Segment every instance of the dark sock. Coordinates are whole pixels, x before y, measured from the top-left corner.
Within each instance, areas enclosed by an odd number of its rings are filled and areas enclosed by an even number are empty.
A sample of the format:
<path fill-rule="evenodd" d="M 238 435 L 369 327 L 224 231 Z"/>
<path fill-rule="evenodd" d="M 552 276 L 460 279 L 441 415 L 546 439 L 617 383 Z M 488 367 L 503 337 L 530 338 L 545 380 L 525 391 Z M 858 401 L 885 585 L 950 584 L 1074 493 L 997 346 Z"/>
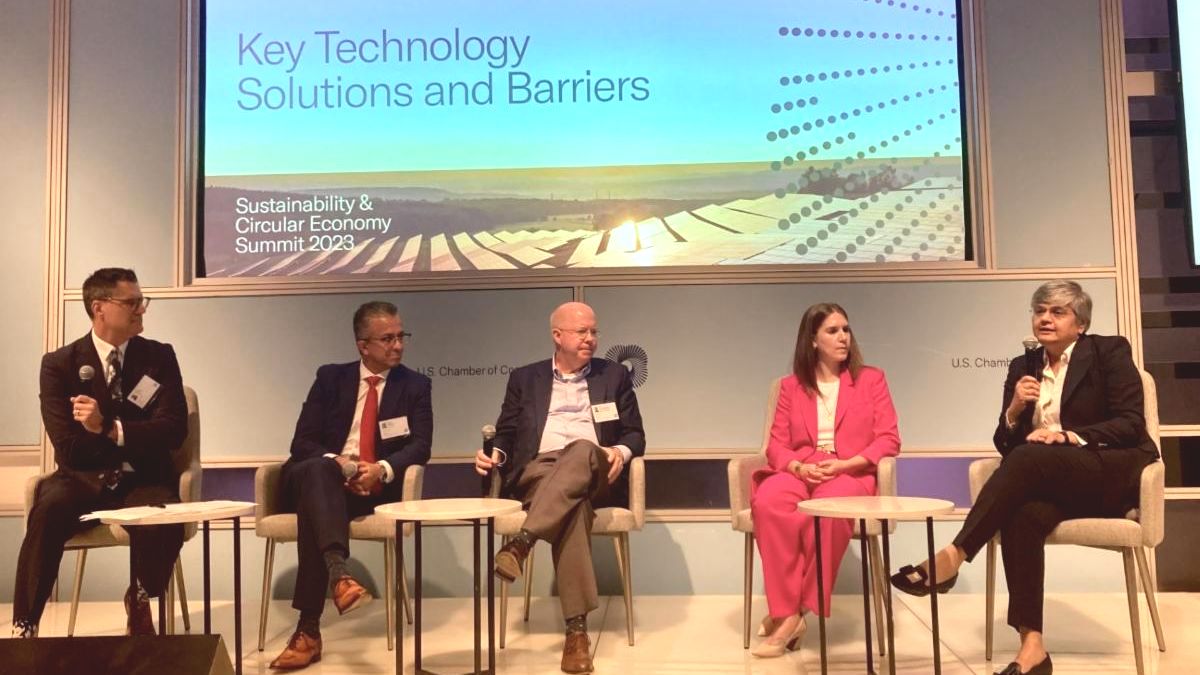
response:
<path fill-rule="evenodd" d="M 301 612 L 300 618 L 297 627 L 298 630 L 314 638 L 320 638 L 320 613 Z"/>
<path fill-rule="evenodd" d="M 538 538 L 531 532 L 525 529 L 521 529 L 513 538 L 515 540 L 519 540 L 528 548 L 532 548 Z"/>
<path fill-rule="evenodd" d="M 329 573 L 329 578 L 331 585 L 339 579 L 344 576 L 348 576 L 346 557 L 342 552 L 335 549 L 330 549 L 324 552 L 323 557 Z"/>
<path fill-rule="evenodd" d="M 566 633 L 571 634 L 569 633 L 587 632 L 586 614 L 583 614 L 572 617 L 566 619 Z"/>
<path fill-rule="evenodd" d="M 139 603 L 144 603 L 149 602 L 149 596 L 142 586 L 140 581 L 136 581 L 127 588 L 126 594 L 131 596 Z"/>

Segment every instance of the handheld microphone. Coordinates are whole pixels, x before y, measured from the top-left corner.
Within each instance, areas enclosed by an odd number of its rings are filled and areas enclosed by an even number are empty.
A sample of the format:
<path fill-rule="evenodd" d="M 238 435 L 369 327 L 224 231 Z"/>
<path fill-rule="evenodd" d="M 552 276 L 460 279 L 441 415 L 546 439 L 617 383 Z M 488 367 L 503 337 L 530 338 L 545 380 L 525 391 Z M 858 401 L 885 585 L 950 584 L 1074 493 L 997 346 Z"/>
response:
<path fill-rule="evenodd" d="M 1021 341 L 1025 351 L 1025 363 L 1026 375 L 1033 377 L 1040 381 L 1043 368 L 1041 360 L 1037 358 L 1036 353 L 1040 346 L 1039 340 L 1032 336 L 1028 336 Z"/>
<path fill-rule="evenodd" d="M 482 427 L 481 431 L 482 437 L 482 447 L 484 454 L 490 458 L 495 463 L 498 458 L 494 449 L 494 438 L 497 431 L 493 425 L 489 424 Z M 489 485 L 488 492 L 489 496 L 498 495 L 499 483 L 498 468 L 494 463 L 488 477 Z"/>
<path fill-rule="evenodd" d="M 358 456 L 351 455 L 347 457 L 352 461 L 341 464 L 341 470 L 343 477 L 347 480 L 353 479 L 357 474 L 358 471 L 357 466 Z"/>
<path fill-rule="evenodd" d="M 90 382 L 95 377 L 95 369 L 89 365 L 84 365 L 79 368 L 78 373 L 79 380 L 84 383 Z"/>

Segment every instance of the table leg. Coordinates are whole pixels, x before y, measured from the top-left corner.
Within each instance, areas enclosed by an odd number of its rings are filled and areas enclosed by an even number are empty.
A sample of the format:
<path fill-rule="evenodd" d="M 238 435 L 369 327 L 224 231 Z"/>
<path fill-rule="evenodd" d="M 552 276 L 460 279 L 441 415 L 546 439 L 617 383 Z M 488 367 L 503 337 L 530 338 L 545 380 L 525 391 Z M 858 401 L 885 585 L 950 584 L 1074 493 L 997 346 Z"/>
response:
<path fill-rule="evenodd" d="M 234 615 L 235 669 L 236 675 L 242 675 L 242 636 L 241 613 L 241 557 L 240 534 L 240 517 L 233 517 L 233 549 L 234 589 Z"/>
<path fill-rule="evenodd" d="M 202 527 L 203 559 L 202 567 L 203 571 L 203 592 L 204 614 L 204 634 L 212 634 L 211 623 L 211 603 L 210 570 L 210 521 L 204 520 Z"/>
<path fill-rule="evenodd" d="M 487 551 L 486 564 L 488 604 L 488 673 L 495 674 L 495 577 L 493 573 L 495 549 L 494 542 L 494 518 L 490 516 L 487 520 L 486 536 L 487 540 Z"/>
<path fill-rule="evenodd" d="M 422 614 L 422 524 L 419 520 L 414 522 L 414 602 L 415 606 L 414 629 L 414 647 L 415 673 L 421 673 L 421 636 Z"/>
<path fill-rule="evenodd" d="M 481 569 L 480 558 L 481 554 L 480 529 L 480 520 L 475 518 L 472 522 L 473 546 L 473 615 L 474 639 L 473 643 L 474 651 L 474 672 L 478 675 L 481 671 Z"/>
<path fill-rule="evenodd" d="M 934 675 L 940 675 L 941 671 L 940 654 L 940 640 L 937 592 L 933 590 L 930 594 L 932 632 L 934 663 Z M 927 517 L 926 522 L 930 584 L 936 584 L 936 557 L 934 549 L 933 517 Z"/>
<path fill-rule="evenodd" d="M 821 675 L 827 675 L 827 655 L 825 609 L 824 594 L 824 578 L 823 580 L 820 525 L 821 519 L 818 515 L 813 517 L 814 528 L 814 543 L 818 592 L 818 620 L 819 626 Z"/>
<path fill-rule="evenodd" d="M 394 610 L 395 654 L 396 658 L 395 669 L 396 675 L 403 675 L 403 632 L 404 616 L 402 595 L 398 588 L 393 594 Z M 394 560 L 396 561 L 395 570 L 397 577 L 386 581 L 398 586 L 398 576 L 404 574 L 403 553 L 403 522 L 398 519 L 395 523 L 395 538 L 394 543 L 395 551 Z"/>
<path fill-rule="evenodd" d="M 890 583 L 887 583 L 884 590 L 884 604 L 886 617 L 887 639 L 888 651 L 890 656 L 889 663 L 889 675 L 896 675 L 896 656 L 894 634 L 892 591 Z M 883 575 L 886 579 L 891 568 L 890 563 L 890 556 L 889 533 L 890 525 L 888 520 L 882 520 L 881 525 L 883 545 L 884 571 Z"/>
<path fill-rule="evenodd" d="M 871 584 L 869 572 L 869 557 L 867 547 L 867 523 L 866 519 L 859 519 L 860 531 L 860 543 L 863 591 L 864 621 L 867 669 L 868 673 L 874 674 L 872 637 L 871 628 Z"/>
<path fill-rule="evenodd" d="M 129 588 L 133 589 L 136 595 L 138 587 L 138 581 L 135 568 L 132 546 L 129 546 Z M 127 605 L 126 608 L 127 616 L 130 608 Z"/>
<path fill-rule="evenodd" d="M 165 587 L 158 598 L 158 604 L 159 626 L 158 635 L 167 635 L 167 621 L 166 610 L 167 590 Z M 168 581 L 168 586 L 172 582 Z"/>

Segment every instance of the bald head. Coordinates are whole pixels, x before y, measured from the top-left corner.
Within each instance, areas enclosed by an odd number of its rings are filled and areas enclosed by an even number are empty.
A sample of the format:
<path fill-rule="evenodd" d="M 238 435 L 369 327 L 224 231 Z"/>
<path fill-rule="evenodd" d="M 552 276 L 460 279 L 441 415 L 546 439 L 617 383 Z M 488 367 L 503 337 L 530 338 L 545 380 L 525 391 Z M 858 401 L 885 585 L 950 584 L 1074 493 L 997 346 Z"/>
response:
<path fill-rule="evenodd" d="M 557 307 L 552 313 L 550 317 L 550 326 L 552 330 L 556 328 L 561 328 L 578 320 L 595 322 L 595 315 L 592 309 L 585 303 L 572 301 L 564 303 Z"/>
<path fill-rule="evenodd" d="M 571 373 L 578 371 L 590 361 L 597 346 L 598 336 L 597 322 L 594 312 L 587 304 L 579 302 L 567 302 L 555 309 L 550 318 L 551 333 L 555 346 L 555 359 L 557 367 L 564 372 Z"/>

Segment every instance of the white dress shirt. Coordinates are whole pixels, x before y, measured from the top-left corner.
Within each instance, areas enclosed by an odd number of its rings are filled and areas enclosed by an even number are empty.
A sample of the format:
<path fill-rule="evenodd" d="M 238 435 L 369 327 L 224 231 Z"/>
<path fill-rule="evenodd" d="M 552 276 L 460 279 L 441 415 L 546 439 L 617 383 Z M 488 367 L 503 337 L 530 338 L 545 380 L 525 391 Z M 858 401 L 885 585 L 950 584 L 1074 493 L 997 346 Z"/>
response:
<path fill-rule="evenodd" d="M 590 371 L 590 363 L 575 373 L 564 374 L 553 357 L 551 361 L 553 371 L 551 396 L 546 423 L 539 445 L 539 453 L 560 450 L 574 440 L 587 440 L 599 446 L 592 415 L 590 396 L 586 378 Z M 626 445 L 613 446 L 620 451 L 626 464 L 631 461 L 632 451 Z"/>
<path fill-rule="evenodd" d="M 361 420 L 369 388 L 367 377 L 378 376 L 382 380 L 376 385 L 377 397 L 377 403 L 381 403 L 388 376 L 390 369 L 375 373 L 371 372 L 360 360 L 359 375 L 359 383 L 354 414 L 347 439 L 340 454 L 344 456 L 359 456 L 359 451 Z M 391 483 L 394 478 L 394 470 L 386 460 L 378 460 L 378 464 L 383 468 L 384 474 L 382 479 L 384 483 Z M 332 453 L 326 453 L 326 457 L 333 458 L 338 456 Z"/>
<path fill-rule="evenodd" d="M 111 380 L 111 375 L 108 371 L 108 360 L 111 352 L 116 348 L 123 370 L 128 340 L 119 346 L 114 346 L 100 338 L 93 329 L 91 335 L 94 346 L 100 358 L 100 362 L 104 371 L 106 386 Z M 125 442 L 122 422 L 117 417 L 114 421 L 114 427 L 117 436 L 116 443 L 117 447 L 123 447 Z M 132 472 L 134 468 L 126 462 L 122 467 L 123 471 Z M 124 387 L 129 383 L 123 383 Z"/>
<path fill-rule="evenodd" d="M 1076 341 L 1065 349 L 1059 359 L 1060 367 L 1056 374 L 1049 360 L 1049 355 L 1044 353 L 1043 371 L 1039 391 L 1039 397 L 1034 407 L 1033 420 L 1033 429 L 1043 429 L 1057 433 L 1063 433 L 1070 443 L 1080 446 L 1088 444 L 1083 438 L 1071 431 L 1062 429 L 1061 418 L 1061 403 L 1069 365 Z M 1005 419 L 1008 428 L 1014 428 L 1017 422 L 1009 418 L 1006 412 Z"/>

